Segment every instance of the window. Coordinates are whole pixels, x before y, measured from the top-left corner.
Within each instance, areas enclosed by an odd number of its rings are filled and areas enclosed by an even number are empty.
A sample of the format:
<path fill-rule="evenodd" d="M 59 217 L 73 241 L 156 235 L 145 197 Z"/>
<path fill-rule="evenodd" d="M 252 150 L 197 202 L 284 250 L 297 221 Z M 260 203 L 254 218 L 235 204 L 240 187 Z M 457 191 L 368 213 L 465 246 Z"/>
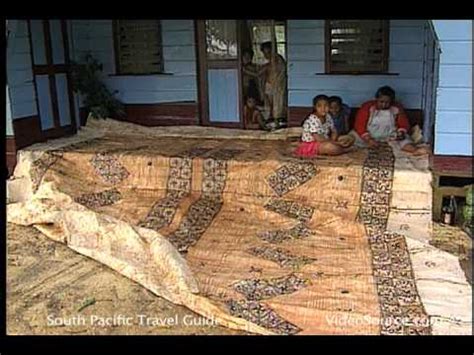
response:
<path fill-rule="evenodd" d="M 286 44 L 285 21 L 271 20 L 247 20 L 247 31 L 250 31 L 250 40 L 252 43 L 252 47 L 254 54 L 254 62 L 258 64 L 264 64 L 266 61 L 260 49 L 260 45 L 264 42 L 271 41 L 272 43 L 276 43 L 277 53 L 286 59 Z"/>
<path fill-rule="evenodd" d="M 228 60 L 237 59 L 237 29 L 235 20 L 206 20 L 206 47 L 208 60 Z"/>
<path fill-rule="evenodd" d="M 326 20 L 326 73 L 345 73 L 352 74 L 363 73 L 367 74 L 386 73 L 388 70 L 388 31 L 389 29 L 388 20 Z"/>
<path fill-rule="evenodd" d="M 114 31 L 117 74 L 130 74 L 134 75 L 147 74 L 155 74 L 163 72 L 163 55 L 161 37 L 161 25 L 159 20 L 116 20 L 114 23 Z"/>

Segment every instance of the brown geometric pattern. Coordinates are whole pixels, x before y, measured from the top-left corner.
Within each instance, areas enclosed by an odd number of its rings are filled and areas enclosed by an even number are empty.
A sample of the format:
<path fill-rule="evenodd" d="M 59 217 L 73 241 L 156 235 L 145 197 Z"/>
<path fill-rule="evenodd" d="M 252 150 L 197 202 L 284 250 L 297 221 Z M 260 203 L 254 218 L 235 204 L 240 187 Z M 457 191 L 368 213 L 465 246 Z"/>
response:
<path fill-rule="evenodd" d="M 295 189 L 313 178 L 318 171 L 312 163 L 289 163 L 280 167 L 266 178 L 267 182 L 277 195 L 281 196 Z"/>
<path fill-rule="evenodd" d="M 247 300 L 256 301 L 270 298 L 282 295 L 293 293 L 309 285 L 309 279 L 303 279 L 294 274 L 290 274 L 282 277 L 266 279 L 247 279 L 236 282 L 233 286 L 235 291 L 243 294 Z"/>
<path fill-rule="evenodd" d="M 231 315 L 234 316 L 245 319 L 251 322 L 275 332 L 275 333 L 288 335 L 295 334 L 302 330 L 298 327 L 282 318 L 269 307 L 259 302 L 243 300 L 228 300 L 226 304 Z"/>
<path fill-rule="evenodd" d="M 168 240 L 177 248 L 179 252 L 186 253 L 189 248 L 195 244 L 206 230 L 222 207 L 222 202 L 216 200 L 202 197 L 191 205 L 186 215 L 176 231 L 168 236 Z"/>
<path fill-rule="evenodd" d="M 156 231 L 170 224 L 182 199 L 188 195 L 191 191 L 192 169 L 192 158 L 186 158 L 172 157 L 170 160 L 170 168 L 168 176 L 166 196 L 155 203 L 148 213 L 145 219 L 138 224 L 138 226 L 155 230 Z"/>
<path fill-rule="evenodd" d="M 47 151 L 42 154 L 40 158 L 36 160 L 32 163 L 32 168 L 30 172 L 33 188 L 33 192 L 37 191 L 42 180 L 42 179 L 50 167 L 56 163 L 63 155 L 61 151 Z"/>
<path fill-rule="evenodd" d="M 267 231 L 257 234 L 259 238 L 270 243 L 281 243 L 288 240 L 306 238 L 314 234 L 308 227 L 301 223 L 300 223 L 289 229 L 282 229 L 271 231 Z"/>
<path fill-rule="evenodd" d="M 150 210 L 144 220 L 139 222 L 138 226 L 155 230 L 156 231 L 171 223 L 182 198 L 186 195 L 183 191 L 168 191 L 166 196 L 155 203 Z"/>
<path fill-rule="evenodd" d="M 220 210 L 223 203 L 222 196 L 225 186 L 227 174 L 227 162 L 209 158 L 204 160 L 203 165 L 203 176 L 201 197 L 190 206 L 188 212 L 184 217 L 177 230 L 168 236 L 168 240 L 177 247 L 180 252 L 184 253 L 199 240 Z"/>
<path fill-rule="evenodd" d="M 264 206 L 264 208 L 270 211 L 275 212 L 287 217 L 294 218 L 302 222 L 306 222 L 310 220 L 314 211 L 314 207 L 306 206 L 297 202 L 279 199 L 275 198 L 271 198 Z"/>
<path fill-rule="evenodd" d="M 101 192 L 95 193 L 84 194 L 79 196 L 75 198 L 75 202 L 79 203 L 89 208 L 95 208 L 114 204 L 122 198 L 120 192 L 116 189 L 106 190 Z"/>
<path fill-rule="evenodd" d="M 119 183 L 128 177 L 129 173 L 117 159 L 111 155 L 107 153 L 98 153 L 93 156 L 90 162 L 94 168 L 96 173 L 106 182 L 114 185 Z"/>
<path fill-rule="evenodd" d="M 266 260 L 272 261 L 278 264 L 283 268 L 289 268 L 295 270 L 297 270 L 303 266 L 311 263 L 315 261 L 315 259 L 303 256 L 299 256 L 291 254 L 291 253 L 280 248 L 276 248 L 267 246 L 263 246 L 259 247 L 254 247 L 247 250 L 247 252 L 255 256 L 261 257 Z"/>
<path fill-rule="evenodd" d="M 364 223 L 368 237 L 372 255 L 372 262 L 378 295 L 381 306 L 382 319 L 381 334 L 389 335 L 431 334 L 431 328 L 429 324 L 429 318 L 421 302 L 416 286 L 408 249 L 404 237 L 395 233 L 386 232 L 389 211 L 394 165 L 394 156 L 390 146 L 386 144 L 378 148 L 370 150 L 363 169 L 362 193 L 359 214 L 359 219 Z"/>
<path fill-rule="evenodd" d="M 191 189 L 192 169 L 192 159 L 188 158 L 172 157 L 169 161 L 169 171 L 167 185 L 167 190 L 172 191 L 185 193 L 189 193 Z"/>
<path fill-rule="evenodd" d="M 349 201 L 345 200 L 336 200 L 335 203 L 335 209 L 338 210 L 347 210 L 348 208 Z"/>
<path fill-rule="evenodd" d="M 204 160 L 203 169 L 202 196 L 209 198 L 213 198 L 220 201 L 222 200 L 222 196 L 225 186 L 227 175 L 227 162 L 222 160 L 216 160 L 212 158 L 208 158 Z"/>

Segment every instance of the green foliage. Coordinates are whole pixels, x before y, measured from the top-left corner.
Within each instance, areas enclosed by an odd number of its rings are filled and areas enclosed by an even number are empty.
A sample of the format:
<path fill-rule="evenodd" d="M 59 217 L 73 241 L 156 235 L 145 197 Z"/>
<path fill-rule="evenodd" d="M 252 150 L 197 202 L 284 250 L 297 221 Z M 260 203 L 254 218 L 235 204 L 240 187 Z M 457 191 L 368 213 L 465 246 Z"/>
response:
<path fill-rule="evenodd" d="M 473 187 L 474 185 L 470 185 L 467 189 L 466 200 L 466 204 L 463 209 L 463 214 L 464 220 L 466 225 L 472 225 L 474 220 L 474 216 L 473 195 Z"/>
<path fill-rule="evenodd" d="M 114 97 L 117 91 L 111 93 L 100 79 L 100 74 L 103 69 L 102 64 L 88 53 L 81 63 L 71 62 L 72 85 L 74 91 L 82 96 L 85 107 L 94 118 L 102 118 L 122 116 L 125 114 L 124 108 L 122 103 Z"/>
<path fill-rule="evenodd" d="M 474 206 L 465 205 L 463 209 L 463 213 L 464 221 L 468 224 L 472 224 L 472 223 L 474 216 Z"/>
<path fill-rule="evenodd" d="M 473 199 L 474 195 L 473 194 L 473 189 L 474 185 L 471 185 L 467 187 L 466 202 L 467 205 L 472 206 L 474 205 L 474 201 Z"/>

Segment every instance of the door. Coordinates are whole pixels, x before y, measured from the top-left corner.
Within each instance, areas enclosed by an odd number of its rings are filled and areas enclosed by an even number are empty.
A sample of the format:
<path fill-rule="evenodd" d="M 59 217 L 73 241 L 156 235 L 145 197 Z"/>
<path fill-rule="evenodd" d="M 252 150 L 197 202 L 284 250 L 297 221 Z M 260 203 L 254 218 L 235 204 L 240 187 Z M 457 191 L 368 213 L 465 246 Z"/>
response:
<path fill-rule="evenodd" d="M 286 54 L 286 21 L 266 20 L 197 20 L 196 27 L 199 69 L 198 74 L 201 124 L 206 125 L 252 129 L 257 129 L 264 124 L 278 120 L 280 127 L 285 126 L 287 119 L 287 77 Z"/>
<path fill-rule="evenodd" d="M 240 87 L 241 87 L 240 70 L 239 37 L 237 20 L 197 20 L 197 31 L 199 70 L 199 94 L 201 122 L 203 125 L 242 128 L 242 111 Z"/>
<path fill-rule="evenodd" d="M 69 62 L 69 55 L 66 20 L 29 20 L 29 28 L 30 46 L 32 54 L 32 67 L 37 99 L 38 111 L 42 133 L 45 138 L 53 138 L 58 137 L 76 132 L 76 121 L 73 97 L 70 82 L 70 75 L 68 70 Z"/>
<path fill-rule="evenodd" d="M 261 128 L 263 122 L 269 128 L 269 124 L 276 124 L 275 128 L 281 128 L 287 126 L 288 112 L 287 64 L 286 33 L 286 21 L 282 20 L 267 19 L 265 20 L 254 19 L 250 20 L 241 20 L 240 46 L 242 55 L 242 69 L 244 105 L 245 118 L 245 128 Z M 259 118 L 254 117 L 256 113 Z"/>

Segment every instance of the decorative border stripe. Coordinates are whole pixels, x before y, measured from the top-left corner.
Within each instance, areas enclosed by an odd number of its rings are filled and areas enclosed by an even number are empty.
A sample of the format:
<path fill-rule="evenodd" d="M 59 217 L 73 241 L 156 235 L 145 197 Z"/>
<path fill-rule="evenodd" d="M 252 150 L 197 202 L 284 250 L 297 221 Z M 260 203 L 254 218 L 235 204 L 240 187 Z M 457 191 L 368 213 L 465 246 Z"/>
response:
<path fill-rule="evenodd" d="M 432 334 L 428 316 L 422 304 L 417 290 L 409 253 L 404 236 L 386 231 L 390 208 L 390 202 L 395 158 L 391 148 L 387 143 L 375 149 L 370 149 L 363 168 L 362 190 L 359 214 L 359 220 L 364 223 L 370 246 L 372 257 L 372 264 L 380 306 L 382 319 L 380 331 L 382 335 L 409 335 L 418 334 L 427 335 Z"/>
<path fill-rule="evenodd" d="M 168 175 L 166 196 L 155 203 L 150 210 L 144 220 L 137 224 L 138 226 L 152 229 L 157 231 L 171 223 L 176 213 L 176 211 L 183 198 L 189 195 L 191 191 L 192 175 L 192 158 L 171 157 L 169 161 L 169 171 Z"/>
<path fill-rule="evenodd" d="M 168 236 L 169 241 L 175 245 L 180 252 L 186 253 L 191 246 L 195 245 L 207 229 L 221 209 L 223 202 L 223 193 L 227 176 L 227 162 L 210 158 L 206 158 L 203 163 L 203 176 L 201 197 L 190 206 L 188 212 L 184 217 L 177 230 Z"/>

